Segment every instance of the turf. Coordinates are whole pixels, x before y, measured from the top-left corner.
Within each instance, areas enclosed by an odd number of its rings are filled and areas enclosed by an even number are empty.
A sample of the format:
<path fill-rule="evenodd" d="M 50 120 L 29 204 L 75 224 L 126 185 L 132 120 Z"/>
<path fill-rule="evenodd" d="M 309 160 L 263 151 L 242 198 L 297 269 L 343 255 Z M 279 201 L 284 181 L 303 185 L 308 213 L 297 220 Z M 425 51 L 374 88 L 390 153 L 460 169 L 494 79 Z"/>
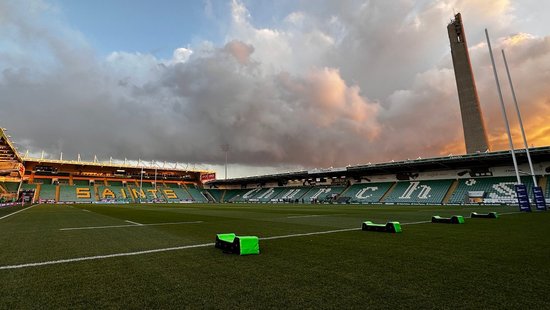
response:
<path fill-rule="evenodd" d="M 0 220 L 0 267 L 83 257 L 194 245 L 207 246 L 153 253 L 13 269 L 0 269 L 1 308 L 344 308 L 545 308 L 550 301 L 546 289 L 550 273 L 550 215 L 546 212 L 526 214 L 508 214 L 496 219 L 467 219 L 464 225 L 422 223 L 406 225 L 412 222 L 429 221 L 432 215 L 469 215 L 471 211 L 506 213 L 517 209 L 504 207 L 379 206 L 281 205 L 185 205 L 40 205 Z M 260 241 L 260 255 L 246 256 L 224 254 L 212 246 L 216 234 L 232 232 L 242 235 L 256 235 L 260 238 L 345 229 L 357 227 L 357 230 L 265 240 Z M 367 219 L 379 224 L 393 219 L 403 224 L 403 234 L 362 232 L 359 225 Z M 129 226 L 71 230 L 59 229 L 129 225 Z"/>

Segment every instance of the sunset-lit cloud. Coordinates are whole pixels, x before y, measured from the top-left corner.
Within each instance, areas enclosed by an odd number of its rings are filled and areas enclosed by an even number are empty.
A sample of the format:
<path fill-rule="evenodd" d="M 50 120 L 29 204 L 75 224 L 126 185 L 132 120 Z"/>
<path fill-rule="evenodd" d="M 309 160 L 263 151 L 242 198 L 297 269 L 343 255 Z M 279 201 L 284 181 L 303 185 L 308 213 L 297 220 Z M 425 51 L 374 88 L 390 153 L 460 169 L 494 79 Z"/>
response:
<path fill-rule="evenodd" d="M 483 30 L 489 28 L 516 146 L 521 148 L 522 142 L 500 53 L 505 48 L 514 81 L 529 143 L 537 146 L 550 145 L 550 92 L 545 81 L 550 81 L 550 36 L 535 34 L 521 14 L 524 3 L 513 1 L 448 0 L 444 1 L 313 1 L 297 4 L 279 21 L 259 25 L 247 3 L 235 0 L 223 4 L 227 22 L 221 26 L 223 43 L 213 43 L 206 38 L 175 48 L 165 60 L 151 53 L 118 50 L 101 57 L 84 34 L 63 22 L 62 12 L 44 1 L 4 1 L 0 5 L 0 65 L 0 125 L 9 129 L 22 148 L 56 154 L 125 158 L 139 158 L 218 165 L 225 161 L 220 145 L 230 144 L 230 161 L 233 165 L 270 167 L 271 171 L 293 167 L 324 167 L 465 153 L 458 100 L 446 28 L 455 9 L 462 12 L 477 86 L 492 150 L 508 149 L 508 145 Z M 216 19 L 215 2 L 208 2 L 209 18 Z"/>

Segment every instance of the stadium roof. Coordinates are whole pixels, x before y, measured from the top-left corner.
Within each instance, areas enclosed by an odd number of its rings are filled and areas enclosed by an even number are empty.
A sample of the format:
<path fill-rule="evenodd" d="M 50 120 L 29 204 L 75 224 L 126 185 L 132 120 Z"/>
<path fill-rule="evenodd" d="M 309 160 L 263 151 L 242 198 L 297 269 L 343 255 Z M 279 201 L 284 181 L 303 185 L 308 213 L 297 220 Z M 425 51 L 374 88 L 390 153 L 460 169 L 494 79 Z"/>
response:
<path fill-rule="evenodd" d="M 167 167 L 148 164 L 143 162 L 134 164 L 135 163 L 123 163 L 108 161 L 109 162 L 96 161 L 92 162 L 76 160 L 61 160 L 41 158 L 32 158 L 24 156 L 25 157 L 21 157 L 11 141 L 9 136 L 5 133 L 5 128 L 0 128 L 0 161 L 16 161 L 22 163 L 52 164 L 59 165 L 88 166 L 111 168 L 142 169 L 165 171 L 172 171 L 196 173 L 213 173 L 213 171 L 207 170 L 203 170 L 189 169 L 181 167 Z"/>
<path fill-rule="evenodd" d="M 430 158 L 422 159 L 422 158 L 391 162 L 360 165 L 341 168 L 318 169 L 260 176 L 256 176 L 213 181 L 208 183 L 209 185 L 263 183 L 307 179 L 321 177 L 365 177 L 377 175 L 424 172 L 429 171 L 470 169 L 475 168 L 486 168 L 500 166 L 512 166 L 511 152 L 507 150 L 493 152 L 459 155 L 451 155 L 443 157 Z M 533 163 L 538 163 L 546 161 L 550 161 L 550 147 L 529 148 Z M 519 164 L 528 162 L 525 149 L 516 150 L 517 160 Z"/>

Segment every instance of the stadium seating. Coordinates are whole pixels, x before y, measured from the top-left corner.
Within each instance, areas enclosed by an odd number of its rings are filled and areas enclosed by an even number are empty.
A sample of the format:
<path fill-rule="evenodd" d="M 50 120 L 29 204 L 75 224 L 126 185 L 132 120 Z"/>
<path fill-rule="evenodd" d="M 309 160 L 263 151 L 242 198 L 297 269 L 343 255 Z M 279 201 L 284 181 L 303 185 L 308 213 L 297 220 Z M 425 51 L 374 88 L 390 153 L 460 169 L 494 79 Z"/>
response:
<path fill-rule="evenodd" d="M 8 192 L 13 193 L 17 192 L 17 191 L 19 187 L 19 182 L 5 182 L 1 184 Z"/>
<path fill-rule="evenodd" d="M 220 189 L 207 189 L 208 193 L 215 199 L 215 202 L 220 202 L 222 201 L 223 193 L 224 195 L 224 190 Z"/>
<path fill-rule="evenodd" d="M 263 188 L 259 187 L 256 188 L 248 189 L 242 191 L 237 195 L 232 198 L 232 202 L 241 202 L 258 201 L 254 199 L 254 196 L 263 190 Z"/>
<path fill-rule="evenodd" d="M 42 201 L 55 201 L 56 199 L 56 189 L 57 185 L 49 184 L 41 184 L 40 189 L 39 196 L 39 200 Z"/>
<path fill-rule="evenodd" d="M 449 203 L 454 204 L 469 203 L 469 196 L 474 192 L 481 194 L 481 198 L 484 203 L 517 203 L 515 191 L 516 177 L 486 177 L 484 178 L 477 178 L 461 179 L 456 189 L 450 198 Z M 522 181 L 527 187 L 528 192 L 531 197 L 533 184 L 531 177 L 521 177 Z"/>
<path fill-rule="evenodd" d="M 72 185 L 74 186 L 68 185 L 60 185 L 59 202 L 90 202 L 95 201 L 95 196 L 94 187 L 92 186 Z"/>
<path fill-rule="evenodd" d="M 391 192 L 386 197 L 384 200 L 385 203 L 403 203 L 426 204 L 441 204 L 453 181 L 451 180 L 429 180 L 427 181 L 410 181 L 398 182 Z"/>
<path fill-rule="evenodd" d="M 165 196 L 167 201 L 170 202 L 191 202 L 193 199 L 191 195 L 184 189 L 180 187 L 174 187 L 172 188 L 159 188 L 159 191 Z"/>
<path fill-rule="evenodd" d="M 308 186 L 304 187 L 286 187 L 282 189 L 278 195 L 271 199 L 275 199 L 278 201 L 288 202 L 289 201 L 301 201 L 302 197 L 312 188 Z"/>
<path fill-rule="evenodd" d="M 193 200 L 193 201 L 203 203 L 207 202 L 207 201 L 206 197 L 202 194 L 200 190 L 194 186 L 189 186 L 188 184 L 187 189 L 187 190 L 191 196 Z"/>
<path fill-rule="evenodd" d="M 23 183 L 21 187 L 22 190 L 29 190 L 33 189 L 35 190 L 37 186 L 37 184 L 33 184 Z"/>
<path fill-rule="evenodd" d="M 314 186 L 305 194 L 304 194 L 302 198 L 304 202 L 308 202 L 317 201 L 319 202 L 332 201 L 332 198 L 341 193 L 346 188 L 343 186 Z"/>
<path fill-rule="evenodd" d="M 546 188 L 545 197 L 547 200 L 550 199 L 550 177 L 546 176 Z"/>
<path fill-rule="evenodd" d="M 341 195 L 350 198 L 350 203 L 375 203 L 380 201 L 383 196 L 390 188 L 394 183 L 392 182 L 385 182 L 381 183 L 369 183 L 355 184 L 348 188 L 348 190 Z"/>
<path fill-rule="evenodd" d="M 284 187 L 268 187 L 257 193 L 253 198 L 254 201 L 261 202 L 266 202 L 277 201 L 277 197 L 282 194 L 285 189 Z"/>
<path fill-rule="evenodd" d="M 133 200 L 131 194 L 130 189 L 122 186 L 107 186 L 101 185 L 103 186 L 97 186 L 97 195 L 100 201 L 106 201 L 127 202 L 132 202 Z"/>
<path fill-rule="evenodd" d="M 225 194 L 223 198 L 223 202 L 236 202 L 236 201 L 241 199 L 242 196 L 250 190 L 251 189 L 229 189 L 225 191 Z"/>
<path fill-rule="evenodd" d="M 89 186 L 90 184 L 88 180 L 73 180 L 73 185 L 78 186 Z"/>

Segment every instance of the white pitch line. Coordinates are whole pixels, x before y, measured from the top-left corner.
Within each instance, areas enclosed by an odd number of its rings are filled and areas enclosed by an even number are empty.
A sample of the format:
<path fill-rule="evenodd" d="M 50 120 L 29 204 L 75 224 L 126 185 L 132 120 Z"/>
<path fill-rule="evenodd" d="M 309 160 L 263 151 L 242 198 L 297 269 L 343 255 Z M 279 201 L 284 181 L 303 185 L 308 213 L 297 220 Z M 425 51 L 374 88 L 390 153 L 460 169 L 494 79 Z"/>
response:
<path fill-rule="evenodd" d="M 418 224 L 431 223 L 431 221 L 419 221 L 415 222 L 402 223 L 399 225 L 411 225 Z"/>
<path fill-rule="evenodd" d="M 31 205 L 31 206 L 20 210 L 9 214 L 2 217 L 0 217 L 0 221 L 1 220 L 5 218 L 9 217 L 18 213 L 32 208 L 41 204 L 34 204 L 36 205 Z"/>
<path fill-rule="evenodd" d="M 90 210 L 86 209 L 82 209 L 82 211 L 87 212 L 92 212 Z"/>
<path fill-rule="evenodd" d="M 361 230 L 361 228 L 345 228 L 347 229 L 342 229 L 326 231 L 315 232 L 307 233 L 303 233 L 286 235 L 278 236 L 266 237 L 258 238 L 261 240 L 269 240 L 280 239 L 296 237 L 304 236 L 317 235 L 334 233 L 341 232 L 352 231 L 357 230 Z"/>
<path fill-rule="evenodd" d="M 335 216 L 346 215 L 344 214 L 328 214 L 326 215 L 307 215 L 293 216 L 289 216 L 286 218 L 301 218 L 318 217 L 331 216 Z"/>
<path fill-rule="evenodd" d="M 174 222 L 162 223 L 140 224 L 136 223 L 129 225 L 119 225 L 103 226 L 83 227 L 63 228 L 59 229 L 60 231 L 81 230 L 101 229 L 112 228 L 134 227 L 153 226 L 173 225 L 186 224 L 190 224 L 201 223 L 204 221 L 195 221 L 191 222 Z"/>
<path fill-rule="evenodd" d="M 24 268 L 41 266 L 67 263 L 83 261 L 92 260 L 104 259 L 117 257 L 132 256 L 171 251 L 194 248 L 205 247 L 214 245 L 214 243 L 207 243 L 203 244 L 189 245 L 176 247 L 156 249 L 133 252 L 118 253 L 105 255 L 92 256 L 58 260 L 24 264 L 14 265 L 0 266 L 0 270 L 13 269 L 19 269 Z"/>
<path fill-rule="evenodd" d="M 144 225 L 136 222 L 135 222 L 127 220 L 124 221 L 127 222 L 131 224 L 133 224 L 138 226 L 142 226 Z"/>
<path fill-rule="evenodd" d="M 141 255 L 155 253 L 180 250 L 187 249 L 212 246 L 216 243 L 205 243 L 203 244 L 187 245 L 178 247 L 164 248 L 132 252 L 118 253 L 103 255 L 84 257 L 65 259 L 33 263 L 29 263 L 14 265 L 10 265 L 0 266 L 0 270 L 13 269 L 17 269 L 49 265 L 69 263 L 82 261 L 104 259 L 118 257 Z M 266 237 L 260 238 L 260 240 L 270 240 L 306 236 L 326 234 L 351 231 L 359 230 L 362 228 L 348 228 L 346 229 L 342 229 L 325 231 L 306 233 L 294 234 L 278 236 Z M 423 221 L 421 222 L 414 222 L 404 223 L 400 225 L 408 225 L 428 223 L 432 221 Z M 511 214 L 522 213 L 520 212 L 511 212 L 507 213 L 501 213 L 504 214 Z M 134 228 L 138 226 L 130 226 Z"/>

